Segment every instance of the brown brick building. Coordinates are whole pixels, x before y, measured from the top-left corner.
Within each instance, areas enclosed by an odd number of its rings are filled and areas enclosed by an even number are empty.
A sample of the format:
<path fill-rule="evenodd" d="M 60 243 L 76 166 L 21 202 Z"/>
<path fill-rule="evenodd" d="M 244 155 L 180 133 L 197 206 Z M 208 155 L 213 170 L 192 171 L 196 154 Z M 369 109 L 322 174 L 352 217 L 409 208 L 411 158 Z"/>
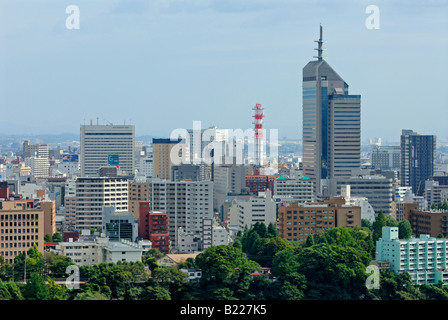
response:
<path fill-rule="evenodd" d="M 335 227 L 350 227 L 361 226 L 361 207 L 345 205 L 345 201 L 340 199 L 331 199 L 331 202 L 319 203 L 311 203 L 300 205 L 297 203 L 293 203 L 288 206 L 279 207 L 279 236 L 289 241 L 295 241 L 301 243 L 305 241 L 308 235 L 326 231 Z"/>

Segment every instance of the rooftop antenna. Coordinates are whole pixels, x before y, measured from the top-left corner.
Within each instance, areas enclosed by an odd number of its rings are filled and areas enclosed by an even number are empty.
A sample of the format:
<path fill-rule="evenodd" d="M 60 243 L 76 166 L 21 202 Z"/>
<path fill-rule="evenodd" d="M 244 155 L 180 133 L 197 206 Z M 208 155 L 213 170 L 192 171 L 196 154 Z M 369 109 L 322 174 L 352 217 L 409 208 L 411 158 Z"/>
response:
<path fill-rule="evenodd" d="M 322 47 L 323 43 L 327 42 L 323 40 L 323 28 L 321 24 L 320 25 L 320 36 L 319 40 L 316 40 L 314 41 L 318 43 L 318 48 L 314 49 L 318 51 L 318 56 L 314 56 L 314 58 L 318 58 L 318 61 L 320 61 L 324 58 L 326 58 L 327 57 L 322 55 L 322 54 L 325 49 L 326 51 L 326 49 Z"/>

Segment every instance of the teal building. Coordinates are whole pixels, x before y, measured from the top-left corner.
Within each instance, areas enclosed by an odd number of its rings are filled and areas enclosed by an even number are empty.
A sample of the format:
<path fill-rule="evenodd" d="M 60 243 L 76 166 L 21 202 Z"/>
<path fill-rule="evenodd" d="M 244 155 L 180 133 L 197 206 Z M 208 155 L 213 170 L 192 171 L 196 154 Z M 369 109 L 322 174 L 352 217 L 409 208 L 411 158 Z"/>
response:
<path fill-rule="evenodd" d="M 429 235 L 422 235 L 418 238 L 411 237 L 410 239 L 399 239 L 398 232 L 398 227 L 382 227 L 382 237 L 376 243 L 376 260 L 381 261 L 390 261 L 390 270 L 396 273 L 408 272 L 416 285 L 429 284 L 437 284 L 440 280 L 444 285 L 448 285 L 448 271 L 447 266 L 448 244 L 448 239 L 431 238 Z"/>

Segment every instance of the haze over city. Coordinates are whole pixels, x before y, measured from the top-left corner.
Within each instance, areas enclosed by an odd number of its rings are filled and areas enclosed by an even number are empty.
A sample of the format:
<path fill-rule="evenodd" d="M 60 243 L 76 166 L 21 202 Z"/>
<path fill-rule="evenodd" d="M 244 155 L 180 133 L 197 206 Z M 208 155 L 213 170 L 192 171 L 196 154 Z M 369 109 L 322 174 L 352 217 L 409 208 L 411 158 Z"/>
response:
<path fill-rule="evenodd" d="M 175 128 L 190 128 L 195 120 L 202 121 L 203 126 L 215 125 L 222 128 L 251 128 L 252 107 L 260 102 L 266 110 L 265 129 L 279 128 L 279 137 L 302 139 L 302 85 L 301 74 L 303 66 L 316 55 L 314 41 L 318 38 L 319 24 L 323 25 L 327 60 L 349 84 L 351 93 L 361 95 L 361 120 L 362 140 L 380 136 L 383 140 L 398 141 L 402 129 L 412 129 L 423 134 L 436 134 L 440 141 L 446 139 L 446 130 L 441 115 L 445 112 L 448 99 L 444 78 L 448 65 L 443 57 L 448 50 L 448 34 L 447 1 L 346 1 L 342 3 L 329 1 L 230 0 L 222 1 L 87 1 L 78 0 L 72 3 L 53 1 L 2 1 L 0 5 L 0 103 L 4 112 L 0 122 L 0 134 L 79 134 L 79 126 L 92 120 L 96 123 L 135 124 L 137 135 L 167 136 Z M 66 28 L 66 7 L 71 3 L 80 9 L 80 28 L 72 31 Z M 368 29 L 366 7 L 372 3 L 380 9 L 380 29 Z"/>

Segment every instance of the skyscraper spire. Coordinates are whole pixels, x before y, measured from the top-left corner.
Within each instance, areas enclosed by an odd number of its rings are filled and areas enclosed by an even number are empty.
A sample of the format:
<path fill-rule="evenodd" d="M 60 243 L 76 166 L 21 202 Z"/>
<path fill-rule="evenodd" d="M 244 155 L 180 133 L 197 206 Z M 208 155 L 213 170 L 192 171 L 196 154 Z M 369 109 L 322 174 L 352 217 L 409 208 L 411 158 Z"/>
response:
<path fill-rule="evenodd" d="M 318 43 L 318 48 L 314 49 L 318 51 L 318 56 L 314 56 L 314 58 L 318 58 L 319 61 L 323 60 L 321 59 L 327 57 L 322 55 L 322 54 L 325 49 L 322 46 L 325 41 L 323 39 L 323 28 L 321 24 L 320 25 L 320 36 L 319 40 L 316 40 L 314 41 Z"/>

